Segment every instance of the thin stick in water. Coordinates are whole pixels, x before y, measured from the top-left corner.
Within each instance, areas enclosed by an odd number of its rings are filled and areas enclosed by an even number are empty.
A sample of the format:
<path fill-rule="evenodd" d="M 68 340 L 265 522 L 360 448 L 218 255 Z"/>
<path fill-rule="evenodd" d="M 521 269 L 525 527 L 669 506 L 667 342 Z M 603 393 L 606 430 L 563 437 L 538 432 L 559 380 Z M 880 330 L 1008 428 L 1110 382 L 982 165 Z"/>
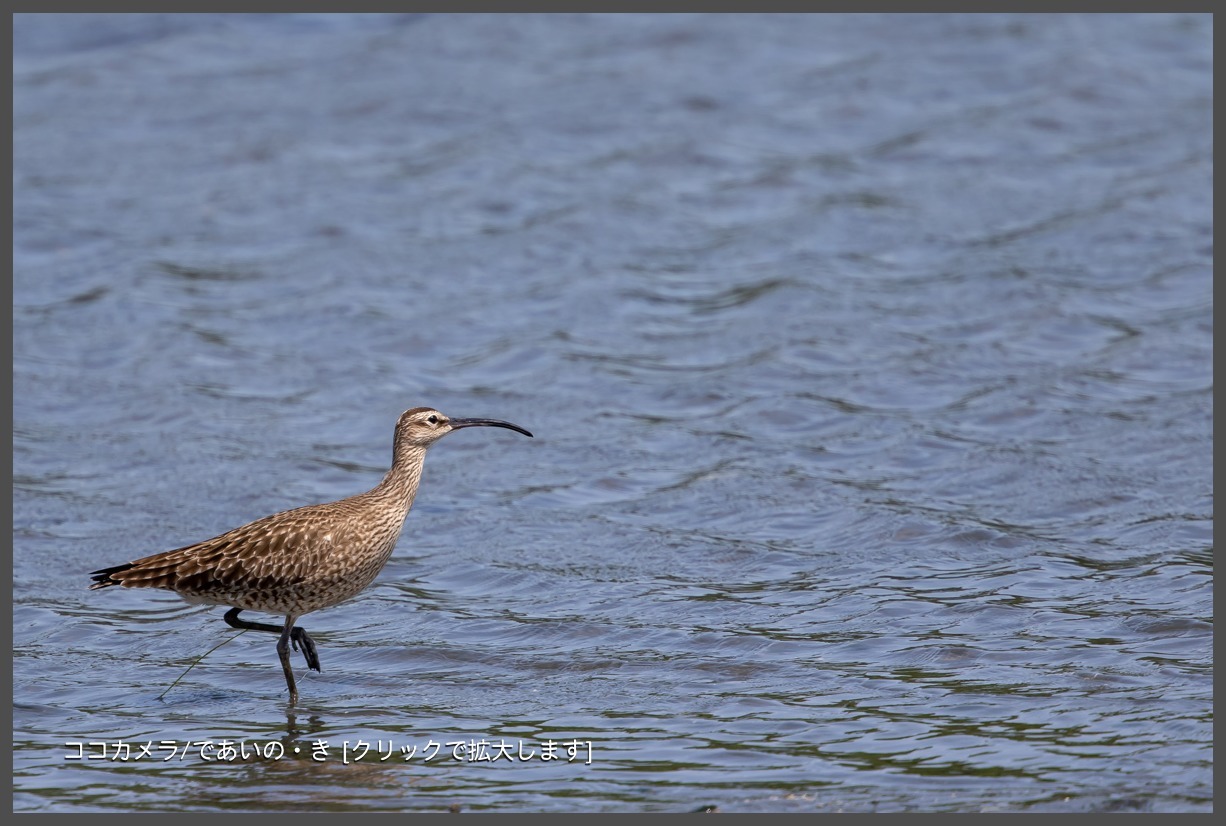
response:
<path fill-rule="evenodd" d="M 219 648 L 246 632 L 246 629 L 238 631 L 239 633 L 219 643 L 203 654 L 192 663 L 188 667 L 157 699 L 161 700 L 169 691 L 173 688 L 201 661 Z"/>

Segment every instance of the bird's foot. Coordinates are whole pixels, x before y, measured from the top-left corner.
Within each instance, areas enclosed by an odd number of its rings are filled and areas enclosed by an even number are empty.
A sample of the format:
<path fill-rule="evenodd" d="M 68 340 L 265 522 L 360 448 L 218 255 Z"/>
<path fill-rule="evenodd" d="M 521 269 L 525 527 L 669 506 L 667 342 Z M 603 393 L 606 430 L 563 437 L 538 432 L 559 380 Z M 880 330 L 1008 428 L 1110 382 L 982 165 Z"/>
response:
<path fill-rule="evenodd" d="M 291 634 L 291 640 L 293 644 L 294 650 L 301 650 L 309 668 L 321 672 L 321 668 L 316 646 L 314 642 L 307 632 L 301 628 L 295 627 Z"/>

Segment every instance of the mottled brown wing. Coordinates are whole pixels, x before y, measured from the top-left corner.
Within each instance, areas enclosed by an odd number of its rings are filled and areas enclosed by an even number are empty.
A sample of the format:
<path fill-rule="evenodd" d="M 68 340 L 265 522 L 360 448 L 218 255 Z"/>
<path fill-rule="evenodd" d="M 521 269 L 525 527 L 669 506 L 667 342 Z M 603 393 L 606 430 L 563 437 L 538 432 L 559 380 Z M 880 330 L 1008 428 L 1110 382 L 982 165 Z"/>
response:
<path fill-rule="evenodd" d="M 203 542 L 143 557 L 128 564 L 93 572 L 95 582 L 90 589 L 118 585 L 129 587 L 158 588 L 199 595 L 230 592 L 237 588 L 255 590 L 292 586 L 320 567 L 331 547 L 330 537 L 335 520 L 330 505 L 315 505 L 284 512 L 260 519 Z"/>

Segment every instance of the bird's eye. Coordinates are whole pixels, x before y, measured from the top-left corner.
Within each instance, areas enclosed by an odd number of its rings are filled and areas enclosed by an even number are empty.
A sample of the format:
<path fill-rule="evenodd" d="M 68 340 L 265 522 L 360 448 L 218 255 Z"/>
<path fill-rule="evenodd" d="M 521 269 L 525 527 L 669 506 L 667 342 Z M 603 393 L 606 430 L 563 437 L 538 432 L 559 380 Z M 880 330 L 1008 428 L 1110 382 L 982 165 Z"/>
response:
<path fill-rule="evenodd" d="M 432 414 L 428 417 L 427 422 L 431 424 L 438 424 L 438 417 Z"/>

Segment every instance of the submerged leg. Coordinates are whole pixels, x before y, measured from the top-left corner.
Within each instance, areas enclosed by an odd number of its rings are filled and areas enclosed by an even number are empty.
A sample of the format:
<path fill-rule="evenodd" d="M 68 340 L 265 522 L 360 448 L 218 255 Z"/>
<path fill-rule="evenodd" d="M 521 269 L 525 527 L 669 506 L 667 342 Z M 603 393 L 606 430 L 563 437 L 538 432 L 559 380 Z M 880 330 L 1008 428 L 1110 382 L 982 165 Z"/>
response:
<path fill-rule="evenodd" d="M 289 638 L 294 650 L 299 650 L 300 647 L 309 668 L 317 671 L 321 671 L 316 645 L 304 629 L 297 627 L 292 627 Z M 277 625 L 240 620 L 238 616 L 242 609 L 233 608 L 224 615 L 225 622 L 232 627 L 240 629 L 255 630 L 283 634 L 283 629 Z"/>
<path fill-rule="evenodd" d="M 289 658 L 290 640 L 293 628 L 294 616 L 289 614 L 286 618 L 284 627 L 276 647 L 283 669 L 289 692 L 289 701 L 290 705 L 296 704 L 298 697 L 295 680 Z"/>

